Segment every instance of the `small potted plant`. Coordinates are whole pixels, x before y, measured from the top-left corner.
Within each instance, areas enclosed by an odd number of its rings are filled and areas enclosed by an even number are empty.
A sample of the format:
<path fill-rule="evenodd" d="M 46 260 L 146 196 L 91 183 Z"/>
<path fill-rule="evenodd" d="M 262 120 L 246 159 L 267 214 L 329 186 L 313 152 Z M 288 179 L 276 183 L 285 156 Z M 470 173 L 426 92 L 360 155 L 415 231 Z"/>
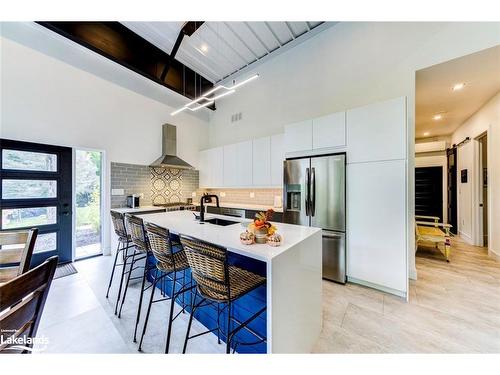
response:
<path fill-rule="evenodd" d="M 276 232 L 277 228 L 270 222 L 274 213 L 273 209 L 269 209 L 265 212 L 258 212 L 255 216 L 253 222 L 248 225 L 247 230 L 255 235 L 255 242 L 258 243 L 263 244 L 267 242 L 267 236 L 272 235 Z"/>

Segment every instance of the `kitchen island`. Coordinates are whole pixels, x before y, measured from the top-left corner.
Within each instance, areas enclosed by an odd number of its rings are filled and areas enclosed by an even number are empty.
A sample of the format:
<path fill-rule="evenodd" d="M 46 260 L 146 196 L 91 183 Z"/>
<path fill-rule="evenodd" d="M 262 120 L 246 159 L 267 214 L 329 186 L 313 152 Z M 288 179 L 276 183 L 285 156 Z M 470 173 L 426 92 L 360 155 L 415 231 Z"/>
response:
<path fill-rule="evenodd" d="M 268 338 L 263 351 L 269 353 L 310 353 L 321 331 L 322 313 L 322 240 L 321 229 L 280 223 L 274 223 L 284 240 L 281 246 L 275 248 L 265 244 L 242 245 L 238 237 L 245 229 L 241 223 L 249 223 L 247 219 L 211 214 L 206 214 L 204 219 L 219 218 L 235 222 L 234 224 L 223 226 L 207 223 L 201 224 L 190 211 L 174 211 L 172 212 L 158 213 L 141 215 L 144 221 L 169 229 L 172 234 L 181 234 L 196 238 L 227 248 L 234 261 L 240 264 L 248 265 L 252 271 L 263 274 L 267 279 L 266 285 L 260 293 L 258 289 L 248 298 L 242 298 L 242 303 L 248 306 L 241 306 L 241 312 L 249 312 L 256 309 L 259 303 L 266 304 L 267 310 L 262 323 L 264 329 L 259 331 Z M 196 318 L 206 325 L 210 322 L 208 317 Z"/>

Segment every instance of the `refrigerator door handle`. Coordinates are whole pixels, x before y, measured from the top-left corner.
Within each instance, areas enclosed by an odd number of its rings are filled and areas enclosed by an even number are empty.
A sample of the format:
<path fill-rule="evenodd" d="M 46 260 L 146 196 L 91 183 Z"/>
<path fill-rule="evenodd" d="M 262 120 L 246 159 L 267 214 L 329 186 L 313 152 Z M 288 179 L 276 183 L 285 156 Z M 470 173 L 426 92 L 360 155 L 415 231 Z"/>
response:
<path fill-rule="evenodd" d="M 305 194 L 306 194 L 305 198 L 305 202 L 306 216 L 310 216 L 310 168 L 306 168 L 306 190 Z"/>
<path fill-rule="evenodd" d="M 311 198 L 310 197 L 311 207 L 311 216 L 315 216 L 315 196 L 316 196 L 315 192 L 316 188 L 315 173 L 315 167 L 311 168 L 311 173 L 312 187 L 310 192 Z"/>

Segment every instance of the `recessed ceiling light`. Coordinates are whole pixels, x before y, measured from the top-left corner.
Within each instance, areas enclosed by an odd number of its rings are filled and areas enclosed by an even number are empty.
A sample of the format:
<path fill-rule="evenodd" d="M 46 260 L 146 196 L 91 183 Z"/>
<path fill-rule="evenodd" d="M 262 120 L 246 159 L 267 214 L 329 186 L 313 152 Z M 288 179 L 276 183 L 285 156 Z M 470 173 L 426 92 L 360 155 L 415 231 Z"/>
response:
<path fill-rule="evenodd" d="M 206 44 L 202 44 L 200 48 L 203 53 L 204 51 L 204 53 L 208 51 L 208 46 Z"/>
<path fill-rule="evenodd" d="M 454 91 L 458 91 L 464 88 L 465 84 L 466 83 L 461 82 L 463 83 L 457 83 L 453 86 L 452 90 Z"/>
<path fill-rule="evenodd" d="M 424 132 L 423 134 L 424 136 L 428 136 L 431 134 L 428 132 Z"/>
<path fill-rule="evenodd" d="M 442 117 L 442 114 L 437 114 L 433 116 L 433 119 L 437 121 L 442 119 L 443 115 Z"/>

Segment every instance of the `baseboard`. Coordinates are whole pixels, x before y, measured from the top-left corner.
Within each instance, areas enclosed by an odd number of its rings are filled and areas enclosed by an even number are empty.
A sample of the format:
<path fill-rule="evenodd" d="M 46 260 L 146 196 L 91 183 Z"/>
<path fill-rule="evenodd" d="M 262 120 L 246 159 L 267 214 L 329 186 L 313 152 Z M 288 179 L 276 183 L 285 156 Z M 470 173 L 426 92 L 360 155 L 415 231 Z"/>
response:
<path fill-rule="evenodd" d="M 409 279 L 413 280 L 417 280 L 417 272 L 416 268 L 413 268 L 409 270 Z"/>
<path fill-rule="evenodd" d="M 488 249 L 488 256 L 489 256 L 497 260 L 498 261 L 500 261 L 500 254 L 499 254 L 493 250 L 489 248 Z"/>
<path fill-rule="evenodd" d="M 386 293 L 392 294 L 405 299 L 407 298 L 407 293 L 402 291 L 383 286 L 377 284 L 354 278 L 348 276 L 346 281 L 353 283 L 365 286 L 374 289 L 382 291 Z"/>
<path fill-rule="evenodd" d="M 473 245 L 473 242 L 471 236 L 459 231 L 458 235 L 466 242 L 471 245 Z"/>

